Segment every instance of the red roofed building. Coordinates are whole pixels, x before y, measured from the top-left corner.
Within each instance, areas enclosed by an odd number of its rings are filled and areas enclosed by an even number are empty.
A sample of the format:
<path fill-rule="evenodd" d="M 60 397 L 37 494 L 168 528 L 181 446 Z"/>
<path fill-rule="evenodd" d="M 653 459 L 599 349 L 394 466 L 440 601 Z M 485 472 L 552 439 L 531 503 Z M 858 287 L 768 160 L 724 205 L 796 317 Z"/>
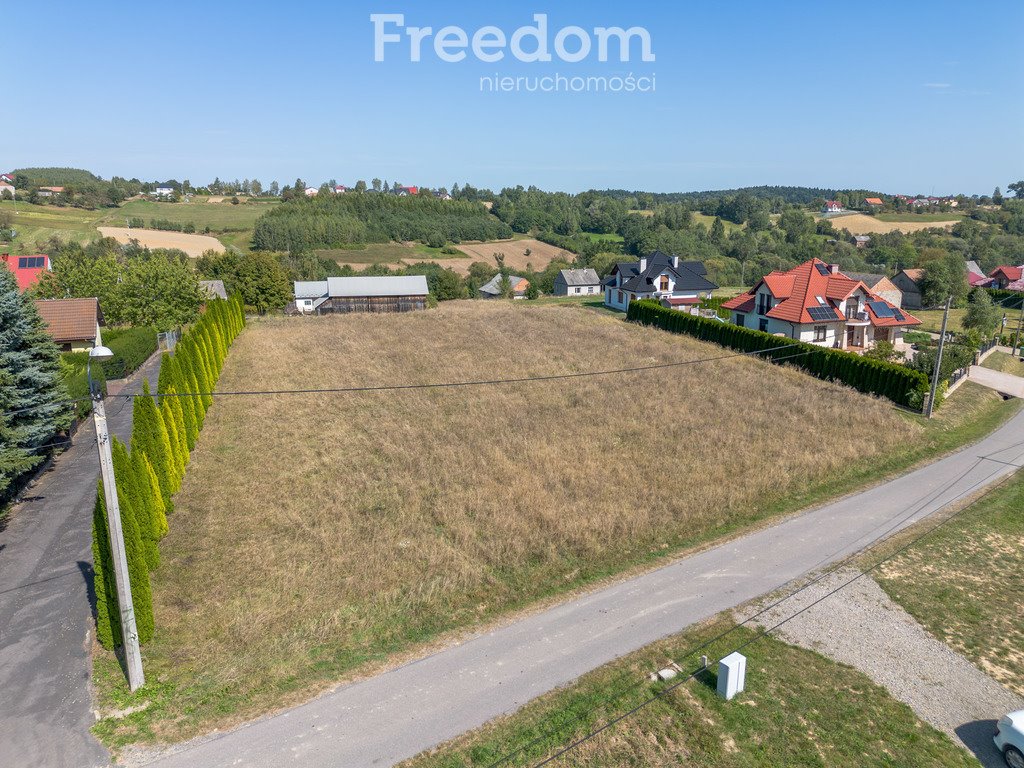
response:
<path fill-rule="evenodd" d="M 818 259 L 813 259 L 785 272 L 771 272 L 749 291 L 723 304 L 723 308 L 730 310 L 732 322 L 741 326 L 822 346 L 858 351 L 872 347 L 879 341 L 900 342 L 904 328 L 919 325 L 921 321 L 873 292 L 861 281 L 847 276 L 840 272 L 837 265 L 830 265 Z"/>
<path fill-rule="evenodd" d="M 419 188 L 416 186 L 400 186 L 397 191 L 398 196 L 414 196 L 418 194 Z"/>
<path fill-rule="evenodd" d="M 880 207 L 883 205 L 883 201 L 879 198 L 875 197 L 871 197 L 869 198 L 865 198 L 864 202 L 870 206 L 876 207 Z"/>
<path fill-rule="evenodd" d="M 51 336 L 64 351 L 83 351 L 102 343 L 100 326 L 104 322 L 97 298 L 76 298 L 70 299 L 36 300 L 35 305 Z"/>
<path fill-rule="evenodd" d="M 1008 266 L 1004 265 L 996 268 L 989 275 L 992 280 L 991 287 L 1000 289 L 1024 291 L 1024 265 L 1020 266 Z"/>
<path fill-rule="evenodd" d="M 824 214 L 831 213 L 838 213 L 844 210 L 840 202 L 832 200 L 826 200 L 820 212 Z"/>
<path fill-rule="evenodd" d="M 23 292 L 35 284 L 43 272 L 51 269 L 49 257 L 45 254 L 19 255 L 1 254 L 0 258 L 9 270 L 13 272 L 17 280 L 19 291 Z"/>

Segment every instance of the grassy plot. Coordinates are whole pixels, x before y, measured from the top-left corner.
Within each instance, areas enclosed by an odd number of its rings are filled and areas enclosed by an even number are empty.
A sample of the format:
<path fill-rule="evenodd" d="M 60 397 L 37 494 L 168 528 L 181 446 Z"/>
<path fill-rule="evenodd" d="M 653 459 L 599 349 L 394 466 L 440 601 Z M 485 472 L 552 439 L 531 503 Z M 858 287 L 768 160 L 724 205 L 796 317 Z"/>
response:
<path fill-rule="evenodd" d="M 923 322 L 920 326 L 915 326 L 915 330 L 939 333 L 941 332 L 944 310 L 939 309 L 935 310 L 907 310 Z M 947 332 L 959 332 L 963 330 L 962 321 L 966 314 L 966 308 L 954 308 L 950 310 L 947 326 Z"/>
<path fill-rule="evenodd" d="M 527 384 L 350 395 L 224 399 L 211 409 L 181 493 L 153 583 L 158 635 L 143 651 L 152 685 L 128 697 L 112 657 L 99 652 L 95 670 L 103 710 L 149 703 L 145 710 L 99 722 L 95 730 L 108 744 L 186 738 L 305 698 L 356 669 L 367 670 L 451 631 L 469 627 L 783 513 L 838 495 L 986 432 L 1016 407 L 970 383 L 930 423 L 835 385 L 748 358 L 629 374 Z M 236 341 L 220 381 L 224 389 L 288 389 L 540 376 L 718 357 L 723 349 L 573 306 L 529 306 L 530 302 L 447 302 L 436 310 L 398 316 L 362 315 L 260 320 Z M 830 439 L 842 422 L 844 440 Z"/>
<path fill-rule="evenodd" d="M 10 247 L 0 243 L 0 251 L 16 253 L 36 252 L 38 244 L 44 243 L 50 238 L 56 236 L 63 240 L 84 242 L 99 236 L 95 228 L 97 222 L 103 215 L 103 211 L 90 211 L 77 208 L 42 205 L 32 205 L 24 202 L 0 201 L 0 211 L 13 213 L 13 227 L 18 234 Z"/>
<path fill-rule="evenodd" d="M 420 243 L 407 244 L 395 242 L 367 244 L 357 248 L 318 249 L 314 252 L 320 257 L 330 259 L 340 264 L 368 265 L 373 264 L 386 264 L 398 266 L 400 262 L 411 262 L 421 259 L 450 259 L 456 261 L 467 260 L 463 254 L 443 254 L 441 248 L 433 248 Z"/>
<path fill-rule="evenodd" d="M 141 217 L 148 228 L 152 219 L 194 224 L 197 233 L 203 233 L 207 226 L 214 233 L 251 231 L 257 218 L 264 213 L 280 203 L 276 201 L 247 202 L 234 205 L 226 202 L 209 203 L 200 199 L 187 203 L 173 203 L 142 200 L 129 200 L 117 209 L 110 210 L 102 215 L 100 225 L 126 226 L 126 220 L 135 217 Z"/>
<path fill-rule="evenodd" d="M 963 214 L 948 211 L 946 212 L 910 213 L 877 213 L 874 217 L 881 221 L 890 222 L 937 222 L 944 223 L 955 222 L 963 217 Z"/>
<path fill-rule="evenodd" d="M 982 363 L 983 367 L 1002 372 L 1024 377 L 1024 363 L 1021 362 L 1020 356 L 1015 357 L 1007 353 L 996 350 L 991 353 Z"/>
<path fill-rule="evenodd" d="M 876 579 L 891 597 L 899 603 L 936 637 L 977 663 L 980 668 L 1007 687 L 1024 695 L 1024 518 L 1024 475 L 1018 475 L 930 536 L 923 539 L 880 569 Z"/>
<path fill-rule="evenodd" d="M 976 761 L 943 734 L 918 720 L 912 711 L 859 671 L 767 636 L 743 649 L 748 661 L 745 691 L 729 703 L 715 694 L 716 676 L 713 670 L 683 684 L 558 759 L 555 765 L 606 768 L 677 765 L 698 768 L 774 768 L 778 766 L 972 766 Z M 587 675 L 569 687 L 537 699 L 518 712 L 402 764 L 403 768 L 456 768 L 492 765 L 509 755 L 506 766 L 532 766 L 668 687 L 669 683 L 648 682 L 645 675 L 673 660 L 689 673 L 700 665 L 690 650 L 728 626 L 724 619 L 664 640 Z M 753 630 L 741 629 L 703 651 L 713 660 L 754 636 Z"/>

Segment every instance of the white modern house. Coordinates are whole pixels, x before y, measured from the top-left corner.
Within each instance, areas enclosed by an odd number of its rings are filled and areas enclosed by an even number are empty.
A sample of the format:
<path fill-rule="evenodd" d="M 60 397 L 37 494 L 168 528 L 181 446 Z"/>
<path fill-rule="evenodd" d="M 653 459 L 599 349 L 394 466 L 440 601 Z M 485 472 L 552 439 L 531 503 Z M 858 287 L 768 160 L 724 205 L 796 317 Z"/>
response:
<path fill-rule="evenodd" d="M 677 256 L 656 251 L 636 262 L 623 262 L 615 265 L 603 282 L 605 305 L 625 312 L 630 302 L 639 299 L 658 299 L 663 305 L 678 309 L 686 309 L 699 304 L 703 298 L 709 298 L 718 286 L 707 279 L 704 264 L 698 261 L 683 261 Z"/>
<path fill-rule="evenodd" d="M 920 320 L 870 290 L 863 282 L 844 275 L 835 264 L 829 264 L 815 258 L 785 272 L 773 272 L 763 277 L 751 290 L 724 303 L 722 308 L 729 310 L 732 322 L 737 325 L 821 346 L 858 351 L 870 348 L 880 341 L 899 343 L 906 328 L 921 324 Z"/>
<path fill-rule="evenodd" d="M 155 188 L 152 194 L 159 197 L 168 197 L 172 196 L 175 192 L 174 188 L 169 186 L 164 186 L 162 185 Z"/>
<path fill-rule="evenodd" d="M 429 292 L 425 275 L 409 276 L 376 276 L 330 277 L 323 281 L 300 281 L 294 283 L 295 302 L 286 309 L 291 313 L 314 314 L 360 312 L 400 312 L 425 309 Z"/>

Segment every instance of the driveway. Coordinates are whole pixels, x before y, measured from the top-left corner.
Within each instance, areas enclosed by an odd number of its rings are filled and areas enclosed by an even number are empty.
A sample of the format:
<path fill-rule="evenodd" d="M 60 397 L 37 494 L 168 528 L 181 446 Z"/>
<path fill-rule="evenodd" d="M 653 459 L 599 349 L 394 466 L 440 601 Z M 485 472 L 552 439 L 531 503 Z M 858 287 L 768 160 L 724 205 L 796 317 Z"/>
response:
<path fill-rule="evenodd" d="M 782 521 L 777 524 L 471 638 L 435 654 L 374 677 L 338 688 L 304 705 L 210 738 L 186 744 L 148 762 L 163 768 L 247 766 L 257 768 L 291 765 L 313 768 L 391 765 L 479 726 L 595 668 L 708 617 L 776 589 L 795 578 L 843 558 L 878 537 L 886 536 L 976 492 L 1010 473 L 1024 458 L 1024 411 L 980 443 L 889 482 Z"/>
<path fill-rule="evenodd" d="M 998 371 L 979 366 L 971 366 L 969 374 L 969 380 L 993 390 L 1020 398 L 1024 398 L 1024 377 Z"/>
<path fill-rule="evenodd" d="M 78 768 L 109 765 L 108 753 L 88 732 L 94 720 L 91 712 L 89 644 L 93 627 L 89 593 L 92 587 L 91 528 L 99 472 L 95 436 L 91 419 L 78 432 L 71 447 L 26 492 L 27 498 L 15 508 L 6 530 L 0 531 L 0 765 L 22 768 Z M 126 441 L 131 431 L 132 401 L 114 399 L 106 402 L 111 430 Z M 123 392 L 140 392 L 143 375 L 155 386 L 161 357 L 155 354 L 128 383 Z"/>

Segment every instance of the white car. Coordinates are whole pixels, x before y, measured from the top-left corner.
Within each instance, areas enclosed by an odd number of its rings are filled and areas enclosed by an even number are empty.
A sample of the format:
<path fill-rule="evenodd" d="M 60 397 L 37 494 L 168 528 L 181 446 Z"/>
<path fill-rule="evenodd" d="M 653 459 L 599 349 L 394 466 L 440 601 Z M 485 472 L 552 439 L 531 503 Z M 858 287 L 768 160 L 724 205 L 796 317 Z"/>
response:
<path fill-rule="evenodd" d="M 1008 714 L 998 721 L 993 739 L 996 747 L 1003 756 L 1004 760 L 1009 768 L 1024 768 L 1024 710 L 1019 710 Z"/>

